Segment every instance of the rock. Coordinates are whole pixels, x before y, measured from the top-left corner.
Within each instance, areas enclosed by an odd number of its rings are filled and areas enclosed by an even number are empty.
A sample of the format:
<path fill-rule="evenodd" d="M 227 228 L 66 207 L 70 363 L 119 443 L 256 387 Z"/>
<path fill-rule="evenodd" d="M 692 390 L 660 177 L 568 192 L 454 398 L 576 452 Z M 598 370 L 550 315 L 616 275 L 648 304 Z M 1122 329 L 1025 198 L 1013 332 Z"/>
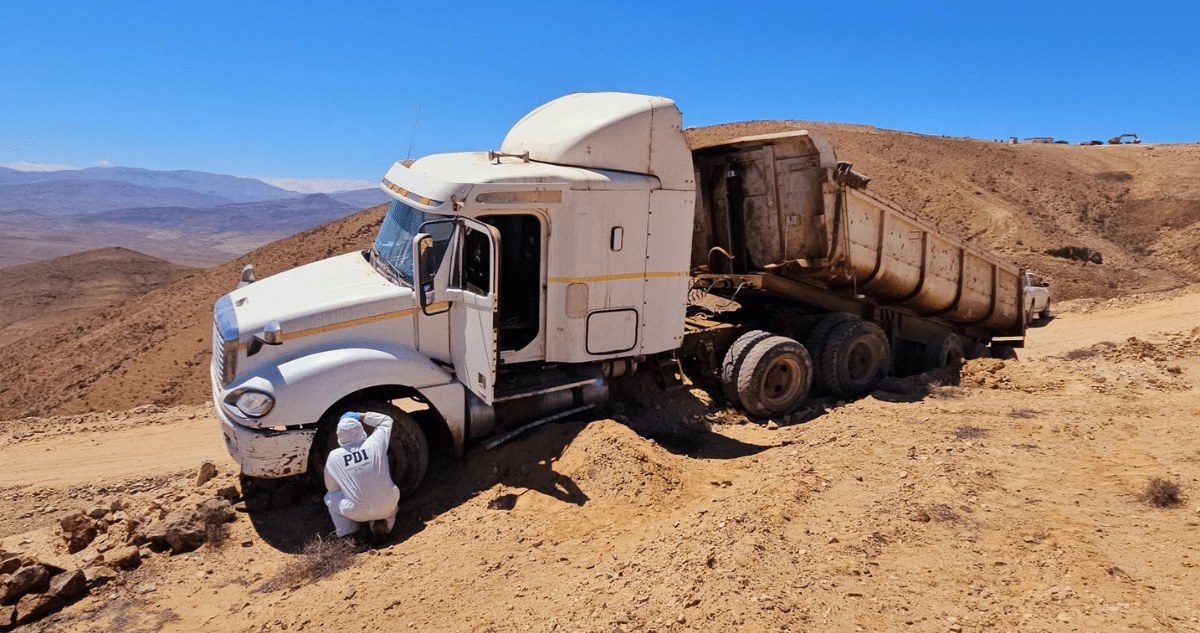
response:
<path fill-rule="evenodd" d="M 220 488 L 215 495 L 219 498 L 224 499 L 232 503 L 236 503 L 241 500 L 241 495 L 236 486 L 231 485 Z"/>
<path fill-rule="evenodd" d="M 43 566 L 51 576 L 56 575 L 77 567 L 76 561 L 69 557 L 58 557 L 53 555 L 41 554 L 30 557 L 28 562 Z"/>
<path fill-rule="evenodd" d="M 61 573 L 51 578 L 47 594 L 59 596 L 65 603 L 87 592 L 86 576 L 82 570 L 74 570 Z"/>
<path fill-rule="evenodd" d="M 90 509 L 86 514 L 93 519 L 101 519 L 105 516 L 110 512 L 109 508 L 105 506 L 98 506 Z"/>
<path fill-rule="evenodd" d="M 216 466 L 211 460 L 204 460 L 200 466 L 195 483 L 196 488 L 202 486 L 215 477 L 218 471 Z"/>
<path fill-rule="evenodd" d="M 41 591 L 47 587 L 50 575 L 46 568 L 39 564 L 31 564 L 20 568 L 6 579 L 0 587 L 0 603 L 10 604 L 20 597 L 31 592 Z"/>
<path fill-rule="evenodd" d="M 228 500 L 217 498 L 210 498 L 200 503 L 197 508 L 203 520 L 207 522 L 219 522 L 223 523 L 236 520 L 236 514 L 231 504 Z"/>
<path fill-rule="evenodd" d="M 77 511 L 61 518 L 59 522 L 63 533 L 63 537 L 67 544 L 69 552 L 74 553 L 86 548 L 95 538 L 97 534 L 97 527 L 95 521 L 90 517 L 82 512 Z"/>
<path fill-rule="evenodd" d="M 0 606 L 0 629 L 6 629 L 14 623 L 16 611 L 15 605 L 10 605 L 8 606 Z"/>
<path fill-rule="evenodd" d="M 114 550 L 105 554 L 105 563 L 111 567 L 116 568 L 124 569 L 136 567 L 140 564 L 141 560 L 140 552 L 138 547 L 133 545 Z"/>
<path fill-rule="evenodd" d="M 11 574 L 21 567 L 21 561 L 19 557 L 13 556 L 0 561 L 0 574 Z"/>
<path fill-rule="evenodd" d="M 64 602 L 61 598 L 45 593 L 40 594 L 28 594 L 22 597 L 16 606 L 16 624 L 21 625 L 35 621 L 62 608 Z"/>
<path fill-rule="evenodd" d="M 84 570 L 86 584 L 88 588 L 96 588 L 118 577 L 117 572 L 107 567 L 92 567 Z"/>
<path fill-rule="evenodd" d="M 143 544 L 145 543 L 166 545 L 166 540 L 167 526 L 165 521 L 159 520 L 148 523 L 136 531 L 132 541 L 136 544 Z"/>
<path fill-rule="evenodd" d="M 194 550 L 206 541 L 206 530 L 198 512 L 190 509 L 179 509 L 170 513 L 164 521 L 166 525 L 165 539 L 173 554 L 188 552 Z"/>

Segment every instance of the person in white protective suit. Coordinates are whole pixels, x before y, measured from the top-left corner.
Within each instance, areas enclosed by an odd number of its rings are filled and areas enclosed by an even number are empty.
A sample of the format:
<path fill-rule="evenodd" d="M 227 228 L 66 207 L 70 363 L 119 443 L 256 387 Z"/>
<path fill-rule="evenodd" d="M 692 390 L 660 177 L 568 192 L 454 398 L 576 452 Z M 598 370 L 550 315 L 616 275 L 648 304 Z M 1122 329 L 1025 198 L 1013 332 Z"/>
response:
<path fill-rule="evenodd" d="M 330 453 L 325 464 L 324 479 L 328 491 L 324 498 L 339 537 L 355 534 L 362 523 L 371 522 L 372 535 L 375 540 L 387 535 L 394 526 L 400 493 L 389 474 L 388 450 L 393 422 L 392 418 L 384 414 L 373 412 L 361 413 L 351 412 L 343 415 L 338 423 L 337 436 L 340 447 Z M 368 437 L 363 427 L 363 422 L 375 427 L 375 432 Z"/>

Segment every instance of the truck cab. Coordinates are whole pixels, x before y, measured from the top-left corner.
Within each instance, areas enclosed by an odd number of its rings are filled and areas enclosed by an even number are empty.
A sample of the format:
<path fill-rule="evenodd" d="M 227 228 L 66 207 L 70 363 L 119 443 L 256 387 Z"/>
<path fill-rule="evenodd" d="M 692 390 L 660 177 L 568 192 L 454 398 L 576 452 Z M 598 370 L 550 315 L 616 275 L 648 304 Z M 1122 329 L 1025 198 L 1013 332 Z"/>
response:
<path fill-rule="evenodd" d="M 695 199 L 694 174 L 678 108 L 670 99 L 615 93 L 565 96 L 534 111 L 514 125 L 498 151 L 441 154 L 424 157 L 408 166 L 396 161 L 381 179 L 381 188 L 393 199 L 371 249 L 341 255 L 245 284 L 219 299 L 214 309 L 213 398 L 228 449 L 248 476 L 280 477 L 323 468 L 324 456 L 335 446 L 332 428 L 343 411 L 377 410 L 394 417 L 392 473 L 403 494 L 410 494 L 423 476 L 430 443 L 460 456 L 470 441 L 531 420 L 592 407 L 607 399 L 607 378 L 633 369 L 646 356 L 679 347 L 684 332 L 690 241 Z"/>

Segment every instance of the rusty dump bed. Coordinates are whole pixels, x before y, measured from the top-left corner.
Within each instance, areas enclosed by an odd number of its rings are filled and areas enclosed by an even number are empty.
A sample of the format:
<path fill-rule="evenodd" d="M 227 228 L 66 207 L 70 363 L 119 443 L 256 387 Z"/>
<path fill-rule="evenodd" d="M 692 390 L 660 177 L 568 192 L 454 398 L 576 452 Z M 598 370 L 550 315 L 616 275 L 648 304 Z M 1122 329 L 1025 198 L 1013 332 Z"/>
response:
<path fill-rule="evenodd" d="M 831 144 L 806 130 L 745 138 L 693 150 L 698 192 L 691 262 L 693 269 L 718 274 L 767 274 L 831 291 L 847 299 L 904 308 L 918 315 L 999 335 L 1022 336 L 1020 269 L 983 250 L 937 232 L 933 227 L 865 190 L 868 179 L 850 170 L 848 163 L 837 164 Z"/>

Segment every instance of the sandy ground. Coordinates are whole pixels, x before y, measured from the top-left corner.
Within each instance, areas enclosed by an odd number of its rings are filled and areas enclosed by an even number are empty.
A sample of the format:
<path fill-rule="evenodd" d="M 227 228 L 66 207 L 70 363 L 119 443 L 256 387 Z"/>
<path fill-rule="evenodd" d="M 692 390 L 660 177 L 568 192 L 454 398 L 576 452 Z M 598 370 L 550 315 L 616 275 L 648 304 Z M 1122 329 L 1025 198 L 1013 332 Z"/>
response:
<path fill-rule="evenodd" d="M 313 630 L 551 631 L 1200 631 L 1200 492 L 1199 404 L 1194 383 L 1200 369 L 1200 286 L 1162 294 L 1062 304 L 1055 318 L 1032 331 L 1021 361 L 975 360 L 963 369 L 960 384 L 934 385 L 925 396 L 896 388 L 851 403 L 821 402 L 800 421 L 750 422 L 699 387 L 643 400 L 619 397 L 603 418 L 549 425 L 490 452 L 476 447 L 462 460 L 436 458 L 423 491 L 402 506 L 401 521 L 387 546 L 357 555 L 351 567 L 321 580 L 268 591 L 305 541 L 332 529 L 315 489 L 294 486 L 268 509 L 240 515 L 225 546 L 176 556 L 155 554 L 137 569 L 27 630 L 256 631 Z M 182 498 L 236 482 L 213 418 L 205 407 L 148 408 L 127 412 L 0 422 L 0 458 L 5 474 L 0 549 L 62 549 L 54 521 L 66 512 L 119 498 L 130 508 Z M 1158 509 L 1140 498 L 1153 477 L 1178 483 L 1186 500 L 1180 505 Z M 204 458 L 221 460 L 223 474 L 198 492 L 193 471 Z"/>

